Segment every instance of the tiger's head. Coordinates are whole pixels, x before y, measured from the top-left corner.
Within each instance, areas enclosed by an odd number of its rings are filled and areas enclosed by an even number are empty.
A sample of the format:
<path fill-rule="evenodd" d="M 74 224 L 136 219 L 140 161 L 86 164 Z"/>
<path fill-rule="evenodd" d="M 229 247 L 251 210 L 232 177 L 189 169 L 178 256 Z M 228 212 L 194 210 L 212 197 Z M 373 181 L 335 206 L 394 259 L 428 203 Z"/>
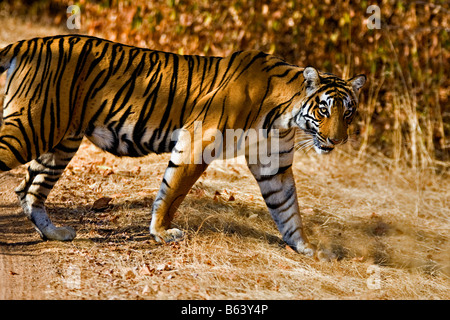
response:
<path fill-rule="evenodd" d="M 347 80 L 340 79 L 334 75 L 326 73 L 319 73 L 314 67 L 308 67 L 303 70 L 304 84 L 304 98 L 299 108 L 293 113 L 295 125 L 308 134 L 309 138 L 303 145 L 313 145 L 316 152 L 320 154 L 325 154 L 331 152 L 336 145 L 340 145 L 346 143 L 348 138 L 348 128 L 354 117 L 357 108 L 359 91 L 366 81 L 366 76 L 361 74 Z"/>

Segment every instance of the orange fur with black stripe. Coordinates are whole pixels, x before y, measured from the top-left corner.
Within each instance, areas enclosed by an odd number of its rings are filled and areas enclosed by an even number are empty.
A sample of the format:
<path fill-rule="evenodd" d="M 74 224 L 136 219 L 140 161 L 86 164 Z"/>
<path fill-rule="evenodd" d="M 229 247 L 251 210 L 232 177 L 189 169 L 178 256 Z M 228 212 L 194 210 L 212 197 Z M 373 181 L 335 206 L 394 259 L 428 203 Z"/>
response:
<path fill-rule="evenodd" d="M 228 130 L 266 130 L 268 143 L 274 143 L 273 133 L 277 132 L 277 169 L 267 174 L 266 165 L 259 161 L 249 163 L 249 167 L 256 179 L 269 209 L 285 241 L 298 251 L 311 255 L 314 251 L 305 236 L 297 203 L 297 195 L 291 168 L 295 146 L 295 131 L 299 129 L 309 134 L 310 139 L 301 146 L 311 145 L 320 153 L 326 153 L 347 140 L 347 128 L 356 110 L 359 90 L 366 81 L 362 74 L 346 81 L 333 75 L 320 73 L 312 67 L 302 68 L 290 64 L 277 57 L 257 51 L 237 52 L 226 58 L 179 55 L 130 46 L 88 36 L 69 35 L 33 39 L 12 44 L 0 51 L 0 72 L 7 71 L 3 117 L 0 133 L 0 173 L 30 161 L 26 178 L 16 190 L 25 213 L 43 239 L 70 240 L 76 236 L 72 227 L 54 227 L 45 211 L 44 203 L 50 191 L 77 150 L 84 135 L 102 149 L 119 156 L 141 156 L 151 153 L 171 152 L 171 158 L 152 208 L 150 232 L 157 240 L 165 242 L 180 239 L 183 235 L 183 231 L 169 228 L 173 215 L 191 187 L 208 165 L 198 153 L 203 152 L 212 138 L 211 129 L 222 132 Z M 202 140 L 196 152 L 189 143 L 194 137 L 197 123 L 201 123 Z M 236 148 L 236 141 L 224 138 L 220 146 L 223 150 Z"/>

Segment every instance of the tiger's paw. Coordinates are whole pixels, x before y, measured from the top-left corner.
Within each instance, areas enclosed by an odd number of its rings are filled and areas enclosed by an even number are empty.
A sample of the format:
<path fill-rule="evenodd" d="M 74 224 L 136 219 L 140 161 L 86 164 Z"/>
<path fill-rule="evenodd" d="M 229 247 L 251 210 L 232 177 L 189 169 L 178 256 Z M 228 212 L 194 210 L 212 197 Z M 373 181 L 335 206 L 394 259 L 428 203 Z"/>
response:
<path fill-rule="evenodd" d="M 169 229 L 158 232 L 152 232 L 150 233 L 154 236 L 155 240 L 161 243 L 166 243 L 180 241 L 184 238 L 184 232 L 176 228 L 171 228 L 173 229 Z"/>
<path fill-rule="evenodd" d="M 316 250 L 314 247 L 314 246 L 307 242 L 298 242 L 295 247 L 295 250 L 299 253 L 305 254 L 307 256 L 312 257 L 315 255 L 316 251 Z"/>
<path fill-rule="evenodd" d="M 295 250 L 299 253 L 301 253 L 309 257 L 312 257 L 320 261 L 329 262 L 337 259 L 337 255 L 335 254 L 331 251 L 327 249 L 318 249 L 313 245 L 308 242 L 298 242 L 295 247 Z"/>
<path fill-rule="evenodd" d="M 56 227 L 52 226 L 52 227 L 46 229 L 42 231 L 42 238 L 46 240 L 68 241 L 72 240 L 76 237 L 76 233 L 74 229 L 70 227 Z"/>

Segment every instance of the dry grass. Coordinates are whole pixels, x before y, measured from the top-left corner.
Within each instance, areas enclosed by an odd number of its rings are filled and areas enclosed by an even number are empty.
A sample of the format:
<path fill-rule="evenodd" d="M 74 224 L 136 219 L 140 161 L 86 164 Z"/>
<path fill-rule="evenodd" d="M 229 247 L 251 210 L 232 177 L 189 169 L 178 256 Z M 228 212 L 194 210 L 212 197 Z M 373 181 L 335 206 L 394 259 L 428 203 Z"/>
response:
<path fill-rule="evenodd" d="M 148 234 L 150 209 L 169 157 L 155 155 L 139 159 L 119 159 L 102 152 L 89 143 L 85 143 L 48 200 L 49 211 L 57 223 L 73 225 L 78 231 L 78 238 L 72 243 L 48 243 L 40 247 L 54 254 L 55 263 L 60 269 L 61 278 L 55 278 L 48 292 L 49 297 L 57 298 L 144 299 L 448 299 L 450 284 L 449 216 L 450 188 L 448 176 L 408 170 L 396 170 L 369 163 L 358 162 L 357 157 L 349 156 L 350 148 L 327 157 L 298 153 L 294 167 L 302 211 L 307 232 L 316 245 L 330 249 L 339 256 L 336 261 L 326 263 L 302 256 L 286 249 L 260 195 L 256 184 L 242 160 L 214 163 L 200 179 L 181 206 L 173 224 L 187 231 L 187 238 L 178 244 L 158 245 Z M 113 198 L 107 207 L 92 210 L 94 202 L 103 197 Z M 79 285 L 73 289 L 70 284 L 73 267 L 78 273 Z M 379 287 L 370 286 L 371 279 L 379 279 Z M 375 264 L 379 275 L 369 273 Z"/>

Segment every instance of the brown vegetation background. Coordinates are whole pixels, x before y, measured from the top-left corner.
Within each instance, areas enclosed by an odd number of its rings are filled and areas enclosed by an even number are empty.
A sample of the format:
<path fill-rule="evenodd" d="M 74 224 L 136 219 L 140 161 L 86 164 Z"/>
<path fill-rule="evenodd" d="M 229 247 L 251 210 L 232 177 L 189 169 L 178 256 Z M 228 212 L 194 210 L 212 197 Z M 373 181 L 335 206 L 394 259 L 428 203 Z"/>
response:
<path fill-rule="evenodd" d="M 224 56 L 238 50 L 257 49 L 277 55 L 292 63 L 302 66 L 312 65 L 324 72 L 331 72 L 344 78 L 359 73 L 365 73 L 369 80 L 362 93 L 360 115 L 352 131 L 361 139 L 358 147 L 360 156 L 365 156 L 368 146 L 392 159 L 395 163 L 403 162 L 414 167 L 426 167 L 450 159 L 450 109 L 448 96 L 450 61 L 449 16 L 449 1 L 368 1 L 364 0 L 346 1 L 322 0 L 318 1 L 280 0 L 271 1 L 243 0 L 215 1 L 201 0 L 132 1 L 128 0 L 71 1 L 61 0 L 19 1 L 10 0 L 3 4 L 9 12 L 25 15 L 30 18 L 64 26 L 69 16 L 66 12 L 69 5 L 76 4 L 81 8 L 81 29 L 67 32 L 80 32 L 134 45 L 180 53 Z M 373 12 L 366 13 L 367 7 L 375 3 L 380 7 L 381 29 L 368 29 L 367 22 Z"/>

